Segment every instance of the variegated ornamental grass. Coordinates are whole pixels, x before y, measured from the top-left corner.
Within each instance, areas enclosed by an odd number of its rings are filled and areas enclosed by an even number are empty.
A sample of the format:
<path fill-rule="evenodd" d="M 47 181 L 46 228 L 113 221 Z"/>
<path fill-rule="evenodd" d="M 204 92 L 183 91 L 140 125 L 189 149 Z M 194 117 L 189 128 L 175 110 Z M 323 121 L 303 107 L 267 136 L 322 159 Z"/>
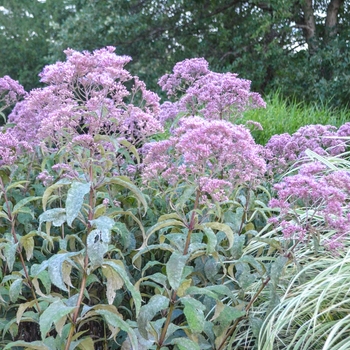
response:
<path fill-rule="evenodd" d="M 18 83 L 7 77 L 0 79 L 1 100 L 6 108 L 12 108 L 0 135 L 0 344 L 3 349 L 116 349 L 163 350 L 312 348 L 317 349 L 343 349 L 347 335 L 347 256 L 342 253 L 348 247 L 349 213 L 347 146 L 348 123 L 338 129 L 328 126 L 308 126 L 291 135 L 275 136 L 266 147 L 257 144 L 250 133 L 250 127 L 260 128 L 256 122 L 238 124 L 247 110 L 266 106 L 260 96 L 250 91 L 250 82 L 230 73 L 221 74 L 210 71 L 204 59 L 185 60 L 160 79 L 160 84 L 171 100 L 160 104 L 160 98 L 124 68 L 131 57 L 116 55 L 112 46 L 91 52 L 66 51 L 67 60 L 44 68 L 40 76 L 45 87 L 25 93 Z"/>

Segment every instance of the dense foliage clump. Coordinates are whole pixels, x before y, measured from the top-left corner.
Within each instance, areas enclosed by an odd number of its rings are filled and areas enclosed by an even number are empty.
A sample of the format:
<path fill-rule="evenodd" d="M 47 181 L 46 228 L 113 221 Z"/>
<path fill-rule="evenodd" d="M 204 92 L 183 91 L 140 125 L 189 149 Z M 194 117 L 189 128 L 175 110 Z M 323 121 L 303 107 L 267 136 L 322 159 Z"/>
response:
<path fill-rule="evenodd" d="M 115 55 L 113 46 L 91 52 L 65 51 L 67 60 L 45 67 L 40 76 L 45 86 L 27 92 L 8 76 L 0 79 L 1 102 L 11 110 L 0 134 L 0 322 L 1 344 L 4 349 L 164 349 L 274 349 L 290 337 L 288 330 L 278 321 L 279 334 L 270 332 L 286 300 L 285 290 L 300 291 L 305 280 L 300 270 L 303 265 L 317 257 L 341 257 L 347 244 L 350 227 L 348 207 L 349 195 L 347 153 L 348 123 L 340 128 L 318 125 L 304 127 L 293 134 L 274 135 L 265 147 L 255 143 L 250 127 L 261 128 L 259 123 L 248 121 L 243 124 L 245 112 L 266 106 L 259 94 L 250 91 L 250 82 L 230 73 L 213 73 L 204 59 L 192 59 L 177 63 L 171 74 L 164 75 L 158 82 L 171 100 L 163 102 L 136 76 L 132 76 L 125 66 L 132 58 Z M 342 343 L 347 335 L 342 315 L 323 332 L 330 335 L 326 342 Z M 334 327 L 344 327 L 343 337 L 332 338 Z M 298 344 L 306 344 L 307 332 L 297 339 Z M 313 324 L 323 323 L 318 314 L 314 314 Z"/>

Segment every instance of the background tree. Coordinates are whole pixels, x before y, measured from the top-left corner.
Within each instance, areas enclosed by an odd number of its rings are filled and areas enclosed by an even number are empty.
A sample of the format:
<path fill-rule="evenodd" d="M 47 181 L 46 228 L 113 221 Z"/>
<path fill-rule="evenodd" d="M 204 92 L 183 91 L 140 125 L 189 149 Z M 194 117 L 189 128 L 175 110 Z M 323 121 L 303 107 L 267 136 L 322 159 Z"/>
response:
<path fill-rule="evenodd" d="M 116 46 L 118 54 L 132 55 L 133 61 L 129 69 L 142 77 L 152 89 L 157 88 L 157 79 L 177 62 L 186 58 L 203 57 L 208 60 L 213 70 L 235 72 L 253 82 L 252 89 L 266 94 L 278 88 L 285 96 L 292 96 L 309 101 L 332 101 L 334 105 L 346 104 L 350 96 L 349 62 L 350 6 L 343 0 L 249 0 L 191 0 L 187 1 L 171 0 L 103 0 L 66 0 L 58 3 L 52 0 L 24 1 L 16 5 L 3 0 L 4 7 L 12 10 L 1 12 L 0 23 L 5 29 L 1 38 L 2 49 L 1 60 L 5 63 L 1 69 L 26 85 L 25 77 L 30 75 L 33 67 L 64 58 L 62 51 L 68 47 L 79 50 L 92 50 L 108 45 Z M 12 38 L 16 35 L 21 39 L 14 43 Z M 30 57 L 24 61 L 27 65 L 21 65 L 26 55 Z M 22 70 L 16 76 L 16 70 L 20 66 Z M 15 61 L 11 55 L 19 55 Z M 29 36 L 30 30 L 37 35 Z M 15 11 L 21 16 L 15 17 Z M 27 13 L 34 14 L 34 19 Z M 11 52 L 7 57 L 4 52 Z"/>

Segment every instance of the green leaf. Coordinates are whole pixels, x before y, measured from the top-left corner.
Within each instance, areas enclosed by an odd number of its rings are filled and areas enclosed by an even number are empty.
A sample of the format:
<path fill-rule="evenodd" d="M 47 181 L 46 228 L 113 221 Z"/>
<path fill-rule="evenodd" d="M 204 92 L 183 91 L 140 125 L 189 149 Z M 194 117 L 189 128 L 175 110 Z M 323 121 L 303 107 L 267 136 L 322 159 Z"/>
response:
<path fill-rule="evenodd" d="M 208 222 L 210 223 L 206 223 L 202 226 L 205 226 L 210 228 L 216 230 L 224 232 L 229 242 L 228 250 L 229 249 L 231 249 L 232 245 L 233 247 L 234 239 L 234 234 L 231 228 L 226 224 L 215 222 Z"/>
<path fill-rule="evenodd" d="M 171 214 L 167 214 L 161 215 L 158 219 L 158 223 L 164 221 L 171 219 L 173 219 L 181 221 L 181 216 L 180 218 L 179 214 L 175 213 L 169 213 Z"/>
<path fill-rule="evenodd" d="M 100 315 L 105 319 L 108 324 L 115 328 L 119 327 L 122 330 L 128 334 L 131 343 L 133 347 L 133 349 L 137 350 L 138 348 L 138 342 L 137 337 L 134 331 L 129 324 L 122 319 L 119 315 L 108 310 L 102 309 L 95 309 L 95 312 Z"/>
<path fill-rule="evenodd" d="M 48 200 L 51 195 L 53 191 L 63 186 L 71 184 L 71 181 L 67 179 L 61 179 L 56 183 L 47 188 L 44 193 L 42 198 L 42 202 L 43 210 L 45 211 Z"/>
<path fill-rule="evenodd" d="M 215 234 L 211 228 L 203 226 L 203 230 L 207 238 L 207 254 L 210 254 L 214 252 L 217 244 L 217 238 Z"/>
<path fill-rule="evenodd" d="M 5 212 L 1 211 L 0 212 L 0 218 L 3 218 L 9 221 L 10 221 L 9 217 L 8 216 Z"/>
<path fill-rule="evenodd" d="M 83 183 L 74 181 L 71 185 L 70 189 L 68 190 L 66 202 L 66 206 L 67 224 L 72 227 L 72 223 L 74 220 L 78 215 L 81 209 L 84 200 L 84 196 L 90 191 L 91 185 L 90 183 Z"/>
<path fill-rule="evenodd" d="M 139 188 L 135 185 L 126 177 L 121 176 L 117 176 L 112 178 L 105 181 L 102 185 L 111 184 L 115 184 L 123 187 L 128 189 L 134 194 L 137 199 L 144 207 L 144 213 L 146 214 L 148 207 L 146 199 L 144 195 Z"/>
<path fill-rule="evenodd" d="M 10 189 L 14 188 L 18 188 L 22 189 L 24 188 L 23 184 L 28 184 L 29 182 L 30 181 L 23 180 L 22 181 L 14 182 L 16 183 L 11 183 L 11 184 L 7 186 L 6 191 L 7 193 Z"/>
<path fill-rule="evenodd" d="M 106 265 L 111 266 L 119 275 L 123 280 L 127 289 L 128 289 L 132 296 L 135 306 L 136 312 L 136 316 L 139 313 L 141 305 L 141 296 L 140 292 L 138 292 L 132 283 L 131 283 L 126 271 L 122 262 L 117 263 L 119 262 L 116 260 L 105 260 L 103 265 L 102 268 Z"/>
<path fill-rule="evenodd" d="M 18 243 L 15 243 L 13 236 L 7 233 L 3 236 L 9 241 L 4 244 L 3 254 L 6 260 L 8 267 L 9 271 L 11 272 L 13 268 L 14 263 L 16 258 Z"/>
<path fill-rule="evenodd" d="M 169 283 L 172 288 L 172 289 L 176 291 L 179 287 L 182 281 L 182 278 L 183 270 L 186 265 L 188 258 L 188 256 L 182 254 L 177 251 L 176 251 L 174 252 L 173 252 L 169 259 L 169 260 L 166 265 L 166 270 Z"/>
<path fill-rule="evenodd" d="M 63 263 L 66 261 L 75 267 L 75 263 L 70 259 L 72 257 L 81 254 L 78 252 L 68 252 L 70 253 L 57 254 L 53 256 L 47 261 L 48 271 L 49 276 L 52 283 L 57 287 L 64 291 L 68 291 L 68 290 L 64 282 L 65 275 L 64 277 L 63 274 Z"/>
<path fill-rule="evenodd" d="M 231 324 L 231 322 L 245 315 L 246 314 L 245 310 L 239 310 L 236 308 L 227 305 L 223 305 L 219 302 L 216 307 L 220 309 L 219 315 L 215 315 L 215 321 L 214 332 L 217 337 L 221 335 L 225 332 L 227 327 Z"/>
<path fill-rule="evenodd" d="M 23 281 L 22 278 L 18 278 L 20 279 L 16 279 L 11 285 L 9 291 L 9 295 L 11 302 L 15 303 L 21 293 Z"/>
<path fill-rule="evenodd" d="M 32 258 L 34 249 L 34 240 L 33 236 L 35 236 L 37 235 L 36 231 L 32 232 L 31 232 L 24 236 L 20 238 L 20 245 L 24 248 L 26 255 L 27 261 L 28 261 Z"/>
<path fill-rule="evenodd" d="M 87 238 L 87 253 L 93 267 L 101 266 L 104 260 L 104 256 L 105 254 L 108 250 L 108 246 L 109 240 L 108 241 L 104 241 L 102 237 L 102 234 L 100 230 L 95 229 L 90 232 Z M 106 237 L 103 238 L 106 239 Z"/>
<path fill-rule="evenodd" d="M 288 258 L 284 256 L 278 256 L 274 263 L 272 264 L 270 276 L 272 285 L 275 287 L 273 288 L 277 288 L 278 283 L 284 267 L 285 267 L 287 262 L 288 262 Z"/>
<path fill-rule="evenodd" d="M 94 342 L 91 337 L 86 337 L 84 338 L 79 340 L 76 345 L 76 348 L 80 350 L 93 350 L 95 349 L 94 344 Z"/>
<path fill-rule="evenodd" d="M 176 338 L 171 341 L 171 344 L 176 345 L 178 346 L 179 350 L 200 350 L 200 345 L 191 340 L 187 338 Z"/>
<path fill-rule="evenodd" d="M 54 208 L 56 209 L 51 209 L 46 211 L 39 216 L 39 234 L 41 229 L 41 224 L 44 222 L 52 222 L 53 225 L 57 227 L 61 226 L 67 219 L 66 214 L 66 210 L 62 208 Z"/>
<path fill-rule="evenodd" d="M 62 301 L 63 300 L 59 300 L 49 305 L 43 312 L 40 317 L 39 324 L 42 338 L 46 338 L 47 333 L 49 332 L 52 324 L 55 323 L 55 324 L 63 317 L 74 311 L 76 307 L 69 307 L 65 305 Z"/>
<path fill-rule="evenodd" d="M 192 332 L 196 333 L 200 333 L 203 331 L 205 323 L 204 311 L 206 307 L 200 302 L 197 300 L 189 296 L 187 296 L 180 299 L 181 303 L 185 306 L 184 309 L 184 313 L 189 326 Z"/>
<path fill-rule="evenodd" d="M 190 187 L 186 187 L 186 188 L 181 196 L 177 199 L 176 204 L 176 208 L 183 209 L 189 199 L 192 198 L 197 188 L 197 186 L 188 186 Z"/>
<path fill-rule="evenodd" d="M 162 310 L 167 309 L 169 305 L 169 300 L 167 297 L 160 295 L 155 295 L 151 297 L 146 305 L 142 306 L 139 315 L 137 322 L 138 324 L 138 329 L 141 335 L 146 339 L 148 339 L 148 336 L 147 327 L 150 322 L 155 316 L 156 314 Z"/>
<path fill-rule="evenodd" d="M 106 277 L 107 281 L 106 286 L 107 288 L 106 293 L 107 299 L 109 304 L 113 304 L 114 298 L 115 300 L 116 292 L 117 290 L 121 289 L 124 284 L 123 280 L 115 270 L 110 266 L 103 266 L 102 271 L 103 275 Z"/>
<path fill-rule="evenodd" d="M 13 208 L 12 214 L 14 215 L 20 212 L 20 209 L 28 203 L 42 198 L 40 197 L 35 197 L 31 196 L 33 197 L 28 197 L 24 198 L 18 202 L 16 204 Z"/>
<path fill-rule="evenodd" d="M 17 341 L 7 344 L 3 350 L 8 350 L 13 349 L 19 347 L 23 347 L 27 350 L 53 350 L 45 345 L 42 341 L 36 341 L 30 342 L 20 341 Z"/>
<path fill-rule="evenodd" d="M 99 230 L 103 233 L 107 235 L 109 234 L 115 223 L 114 220 L 106 216 L 100 216 L 99 218 L 92 220 L 90 220 L 91 225 L 95 226 L 97 230 Z"/>
<path fill-rule="evenodd" d="M 173 219 L 168 219 L 170 220 L 167 220 L 159 222 L 147 230 L 146 233 L 147 239 L 155 232 L 163 228 L 169 227 L 170 228 L 174 226 L 180 226 L 185 227 L 185 224 L 181 221 Z"/>

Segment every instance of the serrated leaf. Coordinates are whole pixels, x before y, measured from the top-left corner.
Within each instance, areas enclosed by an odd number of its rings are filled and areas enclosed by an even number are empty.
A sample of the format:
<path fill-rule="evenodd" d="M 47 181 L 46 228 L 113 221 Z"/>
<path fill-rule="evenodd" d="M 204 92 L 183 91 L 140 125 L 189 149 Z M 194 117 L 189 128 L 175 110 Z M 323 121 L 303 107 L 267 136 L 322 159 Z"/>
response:
<path fill-rule="evenodd" d="M 26 255 L 27 261 L 28 261 L 32 258 L 34 249 L 34 240 L 33 236 L 36 235 L 36 232 L 32 233 L 30 233 L 20 238 L 20 245 L 24 248 Z"/>
<path fill-rule="evenodd" d="M 185 227 L 185 224 L 181 221 L 173 219 L 168 219 L 170 220 L 167 220 L 159 222 L 146 231 L 147 240 L 154 232 L 155 232 L 163 228 L 169 227 L 170 228 L 173 226 L 180 226 Z"/>
<path fill-rule="evenodd" d="M 226 224 L 215 222 L 208 222 L 210 223 L 206 223 L 203 225 L 212 229 L 224 232 L 229 242 L 229 245 L 227 249 L 231 249 L 232 245 L 233 247 L 234 239 L 234 234 L 231 228 Z"/>
<path fill-rule="evenodd" d="M 8 243 L 7 241 L 4 245 L 3 254 L 7 263 L 9 271 L 11 272 L 13 268 L 14 262 L 15 262 L 18 244 L 18 241 L 16 244 L 14 241 L 14 237 L 13 239 L 12 235 L 6 233 L 4 236 L 4 238 L 8 239 Z"/>
<path fill-rule="evenodd" d="M 217 238 L 215 234 L 211 228 L 203 226 L 203 230 L 207 238 L 207 249 L 206 247 L 207 254 L 210 254 L 214 252 L 216 248 L 217 242 Z"/>
<path fill-rule="evenodd" d="M 77 252 L 73 252 L 69 253 L 57 254 L 53 256 L 47 261 L 48 271 L 49 276 L 52 283 L 57 287 L 64 291 L 68 291 L 68 290 L 64 282 L 63 269 L 62 265 L 66 261 L 74 266 L 75 266 L 75 263 L 70 259 L 71 257 L 80 254 Z"/>
<path fill-rule="evenodd" d="M 46 334 L 50 331 L 51 326 L 53 323 L 55 324 L 63 317 L 74 311 L 76 307 L 68 307 L 60 300 L 57 301 L 49 305 L 43 312 L 40 317 L 39 321 L 39 325 L 42 338 L 46 338 Z"/>
<path fill-rule="evenodd" d="M 138 292 L 132 283 L 131 283 L 129 278 L 125 270 L 124 266 L 122 262 L 121 261 L 119 266 L 118 261 L 109 260 L 105 260 L 103 266 L 108 265 L 106 266 L 111 266 L 119 275 L 123 280 L 126 287 L 128 289 L 132 296 L 136 311 L 136 316 L 139 313 L 141 305 L 141 295 L 139 291 Z"/>
<path fill-rule="evenodd" d="M 28 203 L 42 198 L 40 197 L 27 197 L 25 198 L 24 198 L 18 202 L 16 204 L 13 208 L 12 214 L 14 215 L 18 213 L 19 213 L 20 209 L 26 205 Z"/>
<path fill-rule="evenodd" d="M 272 264 L 270 276 L 272 285 L 275 287 L 273 288 L 277 288 L 278 283 L 283 270 L 288 260 L 288 258 L 284 256 L 278 256 L 274 263 Z"/>
<path fill-rule="evenodd" d="M 119 327 L 122 330 L 128 334 L 131 343 L 133 347 L 133 349 L 137 350 L 138 348 L 138 342 L 137 337 L 134 331 L 129 324 L 122 319 L 119 314 L 111 312 L 111 311 L 104 309 L 95 310 L 96 313 L 101 315 L 105 319 L 108 324 L 115 328 Z"/>
<path fill-rule="evenodd" d="M 71 181 L 67 179 L 61 179 L 56 183 L 47 188 L 44 193 L 42 198 L 42 202 L 43 210 L 45 211 L 48 200 L 51 195 L 53 191 L 63 186 L 71 184 Z"/>
<path fill-rule="evenodd" d="M 124 284 L 123 280 L 115 270 L 110 266 L 104 266 L 102 270 L 103 275 L 106 277 L 107 281 L 106 286 L 107 288 L 106 293 L 107 299 L 109 304 L 113 304 L 114 299 L 116 295 L 116 291 L 120 289 L 121 289 Z"/>
<path fill-rule="evenodd" d="M 7 193 L 10 189 L 14 188 L 18 188 L 22 189 L 24 188 L 23 184 L 28 184 L 29 182 L 30 181 L 23 180 L 22 181 L 14 182 L 16 183 L 11 183 L 11 184 L 7 186 L 6 191 Z"/>
<path fill-rule="evenodd" d="M 169 213 L 171 214 L 166 214 L 162 215 L 158 218 L 158 222 L 167 221 L 165 220 L 173 219 L 181 221 L 181 216 L 180 218 L 179 214 L 175 213 Z"/>
<path fill-rule="evenodd" d="M 11 285 L 9 290 L 9 294 L 10 300 L 14 303 L 16 302 L 18 298 L 21 293 L 23 281 L 22 278 L 18 278 L 20 279 L 16 279 Z"/>
<path fill-rule="evenodd" d="M 195 192 L 197 188 L 197 186 L 188 186 L 184 191 L 182 195 L 177 199 L 176 203 L 176 207 L 180 209 L 182 209 L 185 205 L 188 200 L 193 197 L 193 195 Z"/>
<path fill-rule="evenodd" d="M 144 206 L 144 213 L 146 213 L 148 208 L 147 202 L 145 197 L 144 195 L 138 187 L 131 182 L 128 178 L 122 176 L 118 176 L 107 180 L 103 183 L 103 185 L 110 184 L 114 184 L 119 185 L 130 190 L 135 196 L 140 203 Z"/>
<path fill-rule="evenodd" d="M 192 279 L 184 279 L 181 284 L 177 290 L 177 294 L 179 297 L 183 297 L 185 294 L 187 290 L 191 285 L 192 283 Z"/>
<path fill-rule="evenodd" d="M 24 341 L 14 341 L 16 342 L 12 342 L 6 345 L 3 350 L 8 350 L 13 349 L 19 347 L 23 347 L 27 350 L 53 350 L 48 347 L 41 341 L 26 342 Z"/>
<path fill-rule="evenodd" d="M 95 349 L 94 342 L 91 337 L 87 337 L 79 341 L 77 345 L 77 349 L 82 350 L 93 350 Z"/>
<path fill-rule="evenodd" d="M 56 209 L 51 209 L 46 211 L 39 216 L 39 234 L 41 229 L 41 224 L 44 222 L 52 222 L 53 225 L 57 227 L 61 226 L 67 219 L 66 214 L 66 210 L 63 208 L 54 208 Z"/>
<path fill-rule="evenodd" d="M 214 320 L 215 320 L 214 332 L 217 337 L 221 336 L 231 324 L 231 322 L 245 315 L 247 311 L 239 310 L 237 308 L 226 305 L 221 304 L 219 301 L 218 305 L 220 309 L 220 312 Z"/>
<path fill-rule="evenodd" d="M 175 251 L 176 252 L 173 252 L 169 259 L 169 260 L 166 265 L 166 270 L 169 283 L 172 288 L 172 289 L 176 291 L 179 287 L 182 281 L 182 276 L 184 268 L 185 267 L 187 262 L 188 256 Z"/>
<path fill-rule="evenodd" d="M 23 313 L 25 312 L 27 308 L 32 308 L 35 304 L 36 306 L 37 301 L 35 300 L 31 300 L 31 301 L 24 303 L 19 304 L 18 309 L 16 315 L 16 321 L 18 325 L 21 321 Z"/>
<path fill-rule="evenodd" d="M 173 345 L 177 345 L 179 349 L 180 350 L 200 350 L 200 345 L 191 340 L 187 338 L 176 338 L 171 341 L 172 346 Z"/>
<path fill-rule="evenodd" d="M 66 202 L 66 206 L 67 224 L 71 227 L 74 220 L 78 215 L 82 207 L 85 195 L 90 192 L 91 184 L 89 183 L 83 183 L 74 181 L 71 185 L 70 189 L 68 190 Z"/>
<path fill-rule="evenodd" d="M 162 310 L 167 309 L 169 305 L 169 300 L 167 297 L 160 295 L 153 295 L 149 300 L 147 304 L 141 307 L 138 319 L 137 321 L 138 325 L 138 329 L 143 338 L 148 339 L 147 325 L 148 325 L 150 321 L 154 318 L 156 314 Z"/>
<path fill-rule="evenodd" d="M 8 216 L 5 212 L 1 211 L 0 212 L 0 218 L 3 218 L 9 221 L 10 221 L 9 217 Z"/>
<path fill-rule="evenodd" d="M 102 238 L 102 232 L 99 230 L 95 229 L 90 232 L 87 238 L 87 253 L 93 267 L 96 267 L 102 265 L 104 258 L 105 253 L 108 251 L 108 243 L 103 241 Z"/>
<path fill-rule="evenodd" d="M 204 311 L 206 307 L 199 301 L 189 296 L 187 296 L 180 299 L 181 303 L 185 306 L 183 311 L 185 315 L 188 325 L 193 333 L 200 333 L 203 331 L 205 323 Z"/>

